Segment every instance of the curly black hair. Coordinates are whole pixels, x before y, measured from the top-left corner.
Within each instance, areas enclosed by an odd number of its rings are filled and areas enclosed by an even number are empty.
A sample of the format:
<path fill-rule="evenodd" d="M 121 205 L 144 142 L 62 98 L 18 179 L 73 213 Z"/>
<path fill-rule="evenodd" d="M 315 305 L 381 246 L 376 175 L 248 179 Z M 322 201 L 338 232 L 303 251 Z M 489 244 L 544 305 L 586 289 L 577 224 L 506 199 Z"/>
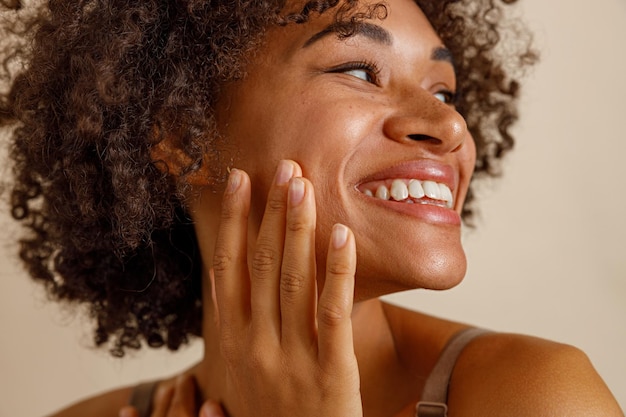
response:
<path fill-rule="evenodd" d="M 51 0 L 26 8 L 20 0 L 0 0 L 3 7 L 0 37 L 3 88 L 0 92 L 0 127 L 9 132 L 13 177 L 10 200 L 12 216 L 24 225 L 26 232 L 20 242 L 20 256 L 33 279 L 42 283 L 54 299 L 87 306 L 95 324 L 95 345 L 108 345 L 113 355 L 122 356 L 127 348 L 166 346 L 173 350 L 201 331 L 200 263 L 193 226 L 183 204 L 185 175 L 207 165 L 216 183 L 223 179 L 225 165 L 217 151 L 220 138 L 214 124 L 214 108 L 222 85 L 245 77 L 245 63 L 269 26 L 301 24 L 322 13 L 335 13 L 336 19 L 357 24 L 365 19 L 384 18 L 384 3 L 363 7 L 355 0 L 311 0 L 288 12 L 285 0 Z M 530 64 L 535 57 L 525 41 L 508 48 L 501 47 L 504 8 L 516 0 L 416 0 L 456 60 L 459 96 L 457 109 L 466 119 L 477 146 L 476 176 L 498 175 L 498 161 L 515 143 L 508 129 L 517 119 L 518 75 L 510 71 Z M 172 138 L 189 159 L 188 167 L 175 179 L 151 159 L 151 148 L 163 138 Z M 528 34 L 517 27 L 517 39 L 528 39 Z M 471 205 L 465 205 L 464 218 L 471 217 Z"/>

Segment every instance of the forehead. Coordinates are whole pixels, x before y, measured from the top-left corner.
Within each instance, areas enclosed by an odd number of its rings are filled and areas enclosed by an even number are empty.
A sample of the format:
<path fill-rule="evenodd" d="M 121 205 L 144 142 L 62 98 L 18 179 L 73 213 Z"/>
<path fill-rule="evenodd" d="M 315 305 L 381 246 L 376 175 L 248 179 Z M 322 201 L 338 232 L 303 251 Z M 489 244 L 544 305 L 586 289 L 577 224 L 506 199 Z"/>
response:
<path fill-rule="evenodd" d="M 357 3 L 348 13 L 338 14 L 339 6 L 330 9 L 321 14 L 311 13 L 309 20 L 305 23 L 291 23 L 284 26 L 271 28 L 267 33 L 266 46 L 270 49 L 281 49 L 285 55 L 290 56 L 302 49 L 318 43 L 322 43 L 338 39 L 365 38 L 371 41 L 377 41 L 380 45 L 393 49 L 397 49 L 404 55 L 410 50 L 416 53 L 425 52 L 430 53 L 436 48 L 444 45 L 428 20 L 417 4 L 412 0 L 388 0 L 383 3 Z M 351 25 L 354 16 L 359 24 Z M 344 36 L 349 32 L 354 36 Z"/>

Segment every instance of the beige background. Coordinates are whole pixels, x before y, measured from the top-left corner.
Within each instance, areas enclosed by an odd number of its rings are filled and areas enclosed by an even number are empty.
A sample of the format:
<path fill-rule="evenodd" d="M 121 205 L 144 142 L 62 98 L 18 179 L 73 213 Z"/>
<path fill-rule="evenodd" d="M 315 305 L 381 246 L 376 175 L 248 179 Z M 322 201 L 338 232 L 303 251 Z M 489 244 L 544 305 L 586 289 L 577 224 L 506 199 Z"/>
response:
<path fill-rule="evenodd" d="M 577 345 L 586 351 L 622 405 L 626 407 L 626 185 L 626 140 L 624 129 L 626 118 L 626 0 L 526 0 L 523 7 L 542 51 L 542 62 L 530 75 L 523 108 L 523 122 L 517 130 L 520 145 L 509 159 L 505 178 L 484 188 L 482 198 L 482 217 L 478 229 L 465 234 L 471 266 L 466 279 L 459 288 L 445 293 L 414 292 L 398 295 L 394 299 L 410 307 L 503 331 L 523 332 Z M 40 416 L 72 400 L 110 387 L 168 373 L 184 367 L 200 355 L 199 343 L 174 356 L 165 352 L 142 353 L 118 361 L 88 347 L 91 339 L 84 321 L 47 303 L 42 293 L 34 287 L 16 265 L 10 240 L 12 233 L 4 212 L 0 218 L 3 241 L 0 265 L 0 417 Z"/>

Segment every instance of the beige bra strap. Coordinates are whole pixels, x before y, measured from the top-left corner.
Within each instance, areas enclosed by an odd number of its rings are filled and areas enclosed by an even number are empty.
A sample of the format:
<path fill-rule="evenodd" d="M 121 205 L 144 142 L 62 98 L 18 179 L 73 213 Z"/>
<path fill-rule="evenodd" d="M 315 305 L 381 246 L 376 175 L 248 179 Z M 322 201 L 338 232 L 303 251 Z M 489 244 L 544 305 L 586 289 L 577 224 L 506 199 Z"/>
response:
<path fill-rule="evenodd" d="M 460 331 L 453 336 L 448 342 L 431 373 L 426 380 L 424 388 L 422 392 L 421 400 L 416 406 L 416 417 L 447 417 L 447 406 L 448 386 L 456 362 L 458 357 L 468 343 L 478 336 L 490 332 L 486 330 L 475 328 L 469 328 Z"/>
<path fill-rule="evenodd" d="M 154 393 L 159 381 L 152 381 L 144 383 L 138 385 L 134 388 L 129 401 L 129 405 L 135 407 L 138 412 L 140 417 L 149 417 L 152 411 L 152 401 Z"/>

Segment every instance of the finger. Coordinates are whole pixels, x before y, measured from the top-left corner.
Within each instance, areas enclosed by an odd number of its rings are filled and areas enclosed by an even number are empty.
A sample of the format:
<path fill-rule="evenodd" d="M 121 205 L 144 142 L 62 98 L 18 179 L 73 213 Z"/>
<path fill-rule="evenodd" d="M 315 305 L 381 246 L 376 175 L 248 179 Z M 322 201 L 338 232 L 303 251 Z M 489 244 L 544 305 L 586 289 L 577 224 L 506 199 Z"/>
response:
<path fill-rule="evenodd" d="M 196 403 L 196 387 L 192 378 L 186 374 L 177 379 L 174 393 L 167 416 L 170 417 L 195 417 Z"/>
<path fill-rule="evenodd" d="M 213 318 L 216 325 L 219 330 L 219 310 L 217 302 L 217 297 L 215 287 L 215 273 L 213 268 L 209 268 L 209 277 L 211 288 L 211 296 L 213 308 Z"/>
<path fill-rule="evenodd" d="M 354 293 L 354 277 L 356 266 L 356 250 L 354 237 L 350 229 L 343 225 L 336 224 L 332 230 L 328 253 L 325 280 L 317 309 L 319 361 L 323 369 L 330 370 L 334 368 L 345 369 L 341 368 L 354 363 L 355 359 L 354 353 L 351 316 Z"/>
<path fill-rule="evenodd" d="M 174 394 L 174 387 L 170 385 L 160 384 L 155 394 L 153 405 L 153 409 L 151 417 L 166 417 L 169 408 L 171 403 L 172 398 Z"/>
<path fill-rule="evenodd" d="M 130 406 L 126 406 L 119 410 L 119 412 L 118 417 L 140 417 L 138 412 L 134 407 Z"/>
<path fill-rule="evenodd" d="M 314 193 L 312 183 L 302 178 L 293 178 L 289 184 L 288 205 L 284 251 L 281 269 L 280 286 L 281 334 L 281 342 L 287 346 L 302 344 L 306 346 L 314 346 L 315 328 L 316 285 L 315 278 L 315 227 L 316 217 Z"/>
<path fill-rule="evenodd" d="M 230 174 L 226 190 L 223 199 L 219 230 L 217 236 L 213 262 L 215 290 L 220 320 L 221 330 L 235 331 L 240 328 L 247 322 L 249 314 L 249 280 L 247 272 L 247 221 L 250 204 L 250 181 L 246 173 L 240 170 L 233 169 Z"/>
<path fill-rule="evenodd" d="M 220 405 L 212 401 L 208 401 L 203 404 L 200 414 L 200 417 L 225 417 L 225 413 Z"/>
<path fill-rule="evenodd" d="M 279 282 L 281 263 L 283 256 L 285 225 L 285 219 L 287 208 L 287 192 L 289 181 L 292 177 L 302 173 L 297 163 L 288 160 L 284 160 L 279 163 L 272 185 L 268 194 L 264 215 L 260 226 L 251 266 L 251 308 L 253 328 L 260 334 L 265 335 L 273 334 L 278 336 L 280 329 Z"/>

